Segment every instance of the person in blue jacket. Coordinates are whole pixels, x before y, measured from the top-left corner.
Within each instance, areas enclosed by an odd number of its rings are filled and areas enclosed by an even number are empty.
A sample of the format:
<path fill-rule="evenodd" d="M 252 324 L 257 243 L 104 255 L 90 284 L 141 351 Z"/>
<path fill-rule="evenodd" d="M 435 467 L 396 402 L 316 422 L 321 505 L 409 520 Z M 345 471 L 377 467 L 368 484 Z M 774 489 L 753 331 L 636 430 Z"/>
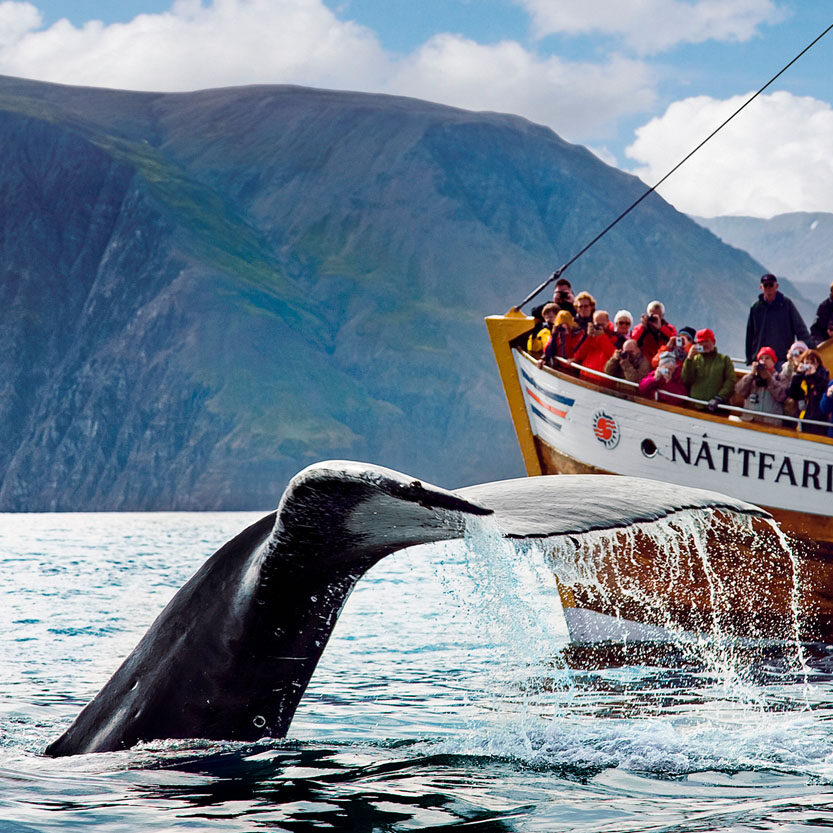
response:
<path fill-rule="evenodd" d="M 833 381 L 831 381 L 827 388 L 825 393 L 821 398 L 819 405 L 820 412 L 830 421 L 833 417 Z M 833 426 L 827 430 L 827 434 L 829 437 L 833 437 Z"/>
<path fill-rule="evenodd" d="M 760 349 L 765 346 L 772 347 L 776 354 L 778 369 L 786 358 L 789 347 L 796 340 L 804 341 L 812 348 L 815 344 L 801 316 L 791 300 L 778 291 L 778 283 L 775 275 L 767 273 L 761 277 L 761 293 L 750 309 L 746 335 L 746 363 L 751 365 Z"/>

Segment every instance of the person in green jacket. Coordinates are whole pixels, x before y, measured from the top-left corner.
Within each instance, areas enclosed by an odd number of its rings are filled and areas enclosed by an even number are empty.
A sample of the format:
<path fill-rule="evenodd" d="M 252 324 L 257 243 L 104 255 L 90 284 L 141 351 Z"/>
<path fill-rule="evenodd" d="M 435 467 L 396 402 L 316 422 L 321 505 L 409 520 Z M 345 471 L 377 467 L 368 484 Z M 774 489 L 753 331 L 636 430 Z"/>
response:
<path fill-rule="evenodd" d="M 687 387 L 692 398 L 707 402 L 708 410 L 714 412 L 724 403 L 728 401 L 734 389 L 736 376 L 732 362 L 729 356 L 717 352 L 715 336 L 711 329 L 706 328 L 697 331 L 695 344 L 683 364 L 681 373 L 682 381 Z"/>

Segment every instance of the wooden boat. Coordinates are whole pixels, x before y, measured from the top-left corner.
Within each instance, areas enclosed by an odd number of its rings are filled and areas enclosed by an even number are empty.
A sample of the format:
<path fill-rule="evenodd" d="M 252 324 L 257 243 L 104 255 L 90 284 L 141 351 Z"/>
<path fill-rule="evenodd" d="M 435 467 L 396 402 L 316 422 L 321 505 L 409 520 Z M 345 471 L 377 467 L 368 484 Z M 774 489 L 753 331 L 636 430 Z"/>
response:
<path fill-rule="evenodd" d="M 714 415 L 687 397 L 679 397 L 679 404 L 668 404 L 638 396 L 634 384 L 563 361 L 556 368 L 540 367 L 524 346 L 534 320 L 514 309 L 504 315 L 487 317 L 487 326 L 528 476 L 589 473 L 630 475 L 721 492 L 765 508 L 797 544 L 781 548 L 776 530 L 758 521 L 754 534 L 746 539 L 718 523 L 708 535 L 707 556 L 701 546 L 671 553 L 656 539 L 610 541 L 599 551 L 593 581 L 566 579 L 555 568 L 565 614 L 573 641 L 656 639 L 681 629 L 690 634 L 719 630 L 723 635 L 765 640 L 798 637 L 804 641 L 833 642 L 833 438 L 797 431 L 796 421 L 785 419 L 782 428 L 749 421 L 756 414 L 731 406 Z M 833 369 L 832 339 L 819 348 L 826 366 Z"/>

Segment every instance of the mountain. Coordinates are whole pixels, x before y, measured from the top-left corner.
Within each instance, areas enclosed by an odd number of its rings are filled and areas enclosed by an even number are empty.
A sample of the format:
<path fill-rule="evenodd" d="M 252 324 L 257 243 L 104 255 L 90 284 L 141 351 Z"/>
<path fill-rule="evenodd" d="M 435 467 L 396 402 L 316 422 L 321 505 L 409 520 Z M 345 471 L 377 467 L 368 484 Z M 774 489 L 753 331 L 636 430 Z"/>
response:
<path fill-rule="evenodd" d="M 694 218 L 699 223 L 713 232 L 725 242 L 748 252 L 766 266 L 768 270 L 780 276 L 787 276 L 809 300 L 814 311 L 818 303 L 828 296 L 833 275 L 830 264 L 833 259 L 833 214 L 821 212 L 795 212 L 778 215 L 770 219 L 739 216 L 722 216 L 711 218 Z"/>
<path fill-rule="evenodd" d="M 482 318 L 507 309 L 580 248 L 645 189 L 642 183 L 544 128 L 514 116 L 470 112 L 406 98 L 276 86 L 231 88 L 183 94 L 133 93 L 0 78 L 0 200 L 1 416 L 0 511 L 271 508 L 291 474 L 312 461 L 336 457 L 371 460 L 450 487 L 523 473 Z M 652 195 L 568 271 L 575 289 L 589 288 L 611 313 L 624 305 L 638 314 L 653 296 L 665 301 L 671 322 L 716 328 L 720 347 L 737 353 L 762 266 Z"/>

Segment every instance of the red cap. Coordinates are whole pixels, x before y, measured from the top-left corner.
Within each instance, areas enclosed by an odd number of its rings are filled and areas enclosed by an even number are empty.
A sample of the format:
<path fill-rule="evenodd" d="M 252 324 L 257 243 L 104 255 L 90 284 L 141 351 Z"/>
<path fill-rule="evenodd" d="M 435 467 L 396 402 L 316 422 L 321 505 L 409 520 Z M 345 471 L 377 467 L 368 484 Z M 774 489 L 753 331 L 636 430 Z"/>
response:
<path fill-rule="evenodd" d="M 697 331 L 696 336 L 696 342 L 709 341 L 716 342 L 715 336 L 713 331 L 709 328 L 705 328 Z"/>
<path fill-rule="evenodd" d="M 763 346 L 758 352 L 755 359 L 761 359 L 762 356 L 769 356 L 773 362 L 777 363 L 777 357 L 775 352 L 772 347 L 767 346 Z"/>

